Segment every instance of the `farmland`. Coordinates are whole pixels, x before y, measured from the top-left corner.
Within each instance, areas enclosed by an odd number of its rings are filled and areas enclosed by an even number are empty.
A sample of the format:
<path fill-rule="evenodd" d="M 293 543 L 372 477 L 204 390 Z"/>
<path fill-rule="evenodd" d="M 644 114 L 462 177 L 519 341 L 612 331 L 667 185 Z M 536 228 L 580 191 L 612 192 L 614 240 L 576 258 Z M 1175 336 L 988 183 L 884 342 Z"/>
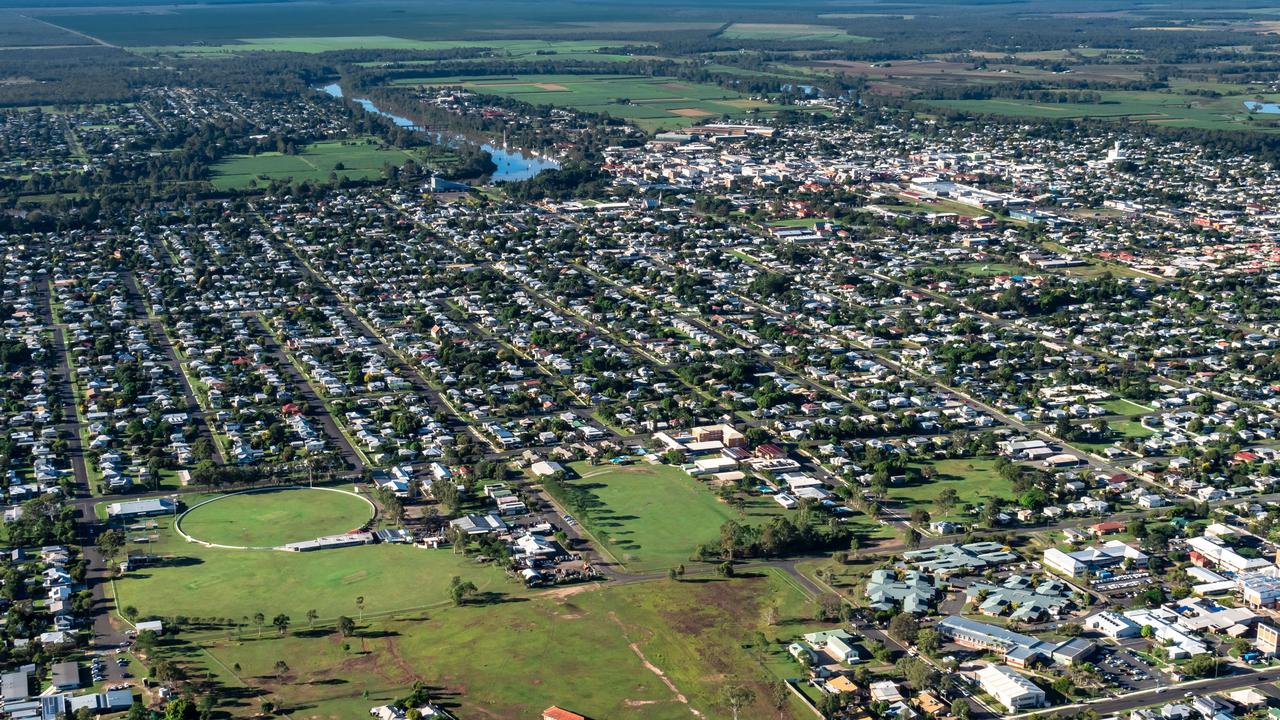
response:
<path fill-rule="evenodd" d="M 397 85 L 441 87 L 459 86 L 476 92 L 510 97 L 537 105 L 551 105 L 610 115 L 628 120 L 646 130 L 681 127 L 706 119 L 716 119 L 722 116 L 741 117 L 766 107 L 766 103 L 749 99 L 738 93 L 714 85 L 684 81 L 677 78 L 616 75 L 577 75 L 550 74 L 483 77 L 473 78 L 458 76 L 449 77 L 407 78 L 396 81 Z"/>
<path fill-rule="evenodd" d="M 1110 91 L 1101 93 L 1102 102 L 1096 103 L 1044 103 L 1028 100 L 1002 98 L 982 100 L 939 100 L 928 103 L 934 107 L 967 112 L 1049 119 L 1092 118 L 1144 122 L 1172 127 L 1186 127 L 1215 130 L 1248 129 L 1270 132 L 1280 131 L 1280 121 L 1274 116 L 1248 112 L 1243 104 L 1253 96 L 1236 95 L 1214 98 L 1159 92 L 1137 91 Z"/>
<path fill-rule="evenodd" d="M 720 35 L 725 38 L 741 40 L 758 40 L 783 42 L 792 41 L 800 42 L 813 41 L 840 42 L 867 42 L 874 38 L 852 35 L 839 28 L 819 25 L 793 24 L 734 23 Z"/>
<path fill-rule="evenodd" d="M 135 47 L 133 51 L 150 54 L 219 55 L 258 52 L 280 52 L 317 53 L 357 49 L 412 50 L 428 51 L 461 48 L 490 49 L 497 57 L 512 58 L 552 55 L 588 55 L 611 45 L 606 43 L 593 41 L 522 39 L 466 40 L 420 40 L 384 35 L 364 36 L 278 37 L 241 38 L 233 41 L 214 44 L 201 43 L 197 44 Z"/>

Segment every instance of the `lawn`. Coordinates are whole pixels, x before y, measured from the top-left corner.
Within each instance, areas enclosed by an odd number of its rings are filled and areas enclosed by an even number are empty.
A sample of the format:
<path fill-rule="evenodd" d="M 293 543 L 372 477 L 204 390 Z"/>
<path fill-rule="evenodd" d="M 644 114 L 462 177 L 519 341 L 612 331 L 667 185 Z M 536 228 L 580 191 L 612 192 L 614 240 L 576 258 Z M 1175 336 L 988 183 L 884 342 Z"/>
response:
<path fill-rule="evenodd" d="M 1086 442 L 1074 443 L 1082 448 L 1095 452 L 1099 452 L 1114 445 L 1115 442 L 1130 439 L 1144 439 L 1149 437 L 1154 433 L 1135 420 L 1120 420 L 1107 423 L 1113 432 L 1112 436 L 1102 442 Z"/>
<path fill-rule="evenodd" d="M 1012 499 L 1013 495 L 1012 485 L 994 470 L 994 458 L 964 458 L 939 460 L 928 463 L 936 474 L 933 478 L 902 486 L 890 486 L 888 490 L 889 498 L 902 504 L 906 512 L 919 508 L 928 511 L 935 520 L 943 519 L 966 521 L 973 519 L 960 513 L 963 504 L 979 505 L 989 498 Z M 946 487 L 954 488 L 959 499 L 956 507 L 949 514 L 940 515 L 933 503 Z"/>
<path fill-rule="evenodd" d="M 746 684 L 756 691 L 757 700 L 741 717 L 779 717 L 768 690 L 774 675 L 763 660 L 812 624 L 813 604 L 778 574 L 768 572 L 729 580 L 656 581 L 614 586 L 580 586 L 547 591 L 517 602 L 502 602 L 485 606 L 445 607 L 420 615 L 362 623 L 357 636 L 343 640 L 327 625 L 310 629 L 296 621 L 291 632 L 281 638 L 268 626 L 259 640 L 255 629 L 240 639 L 221 637 L 163 648 L 163 652 L 189 664 L 188 673 L 201 678 L 206 670 L 228 688 L 218 696 L 227 700 L 220 707 L 240 716 L 257 713 L 259 698 L 269 695 L 297 720 L 363 717 L 370 707 L 404 696 L 416 681 L 428 685 L 435 700 L 466 718 L 527 718 L 555 703 L 591 717 L 648 720 L 686 720 L 695 710 L 702 717 L 729 717 L 720 697 L 726 685 Z M 788 699 L 782 718 L 807 718 L 801 706 Z M 765 634 L 767 645 L 758 647 L 752 641 L 757 630 Z M 282 659 L 288 669 L 276 670 Z"/>
<path fill-rule="evenodd" d="M 260 611 L 270 616 L 283 612 L 298 621 L 314 608 L 322 619 L 358 613 L 354 598 L 366 597 L 365 612 L 372 614 L 427 607 L 447 602 L 449 579 L 456 574 L 474 582 L 482 592 L 523 593 L 523 587 L 506 580 L 502 571 L 443 550 L 428 550 L 406 545 L 381 544 L 301 553 L 220 549 L 187 542 L 171 530 L 171 519 L 161 517 L 158 529 L 144 533 L 157 535 L 155 543 L 131 543 L 127 549 L 130 554 L 149 554 L 162 558 L 159 563 L 132 571 L 114 583 L 120 607 L 135 606 L 142 616 L 240 619 Z M 130 533 L 131 539 L 144 534 Z"/>
<path fill-rule="evenodd" d="M 1130 416 L 1135 416 L 1149 414 L 1154 412 L 1153 408 L 1131 401 L 1124 399 L 1119 398 L 1100 403 L 1102 407 L 1112 414 Z"/>
<path fill-rule="evenodd" d="M 193 538 L 220 545 L 260 547 L 272 547 L 322 536 L 339 534 L 360 528 L 373 516 L 373 507 L 364 499 L 344 492 L 325 489 L 275 489 L 266 491 L 225 496 L 190 510 L 181 520 L 182 529 Z"/>
<path fill-rule="evenodd" d="M 771 23 L 734 23 L 721 33 L 721 37 L 729 39 L 748 40 L 807 42 L 866 42 L 875 39 L 870 37 L 851 35 L 842 29 L 835 27 L 805 24 Z"/>
<path fill-rule="evenodd" d="M 570 466 L 581 476 L 567 484 L 588 490 L 593 498 L 593 508 L 580 520 L 610 555 L 633 572 L 667 569 L 688 561 L 698 544 L 718 539 L 720 525 L 731 520 L 745 523 L 762 522 L 784 511 L 770 499 L 763 497 L 750 498 L 742 514 L 721 500 L 702 482 L 690 477 L 680 469 L 668 465 L 592 466 L 585 462 Z"/>
<path fill-rule="evenodd" d="M 286 155 L 276 152 L 261 153 L 255 156 L 235 155 L 220 161 L 212 166 L 212 184 L 219 190 L 246 188 L 252 183 L 265 184 L 272 180 L 327 181 L 331 174 L 350 179 L 366 179 L 380 176 L 384 166 L 388 164 L 399 166 L 412 159 L 421 163 L 423 159 L 420 153 L 383 146 L 369 139 L 315 142 L 303 147 L 297 155 Z"/>
<path fill-rule="evenodd" d="M 712 84 L 691 82 L 672 77 L 617 75 L 526 74 L 522 75 L 472 77 L 414 77 L 397 79 L 394 84 L 417 86 L 459 86 L 480 93 L 510 97 L 536 105 L 552 105 L 586 112 L 603 113 L 630 121 L 646 131 L 683 127 L 724 116 L 743 118 L 753 111 L 767 108 L 767 104 Z"/>

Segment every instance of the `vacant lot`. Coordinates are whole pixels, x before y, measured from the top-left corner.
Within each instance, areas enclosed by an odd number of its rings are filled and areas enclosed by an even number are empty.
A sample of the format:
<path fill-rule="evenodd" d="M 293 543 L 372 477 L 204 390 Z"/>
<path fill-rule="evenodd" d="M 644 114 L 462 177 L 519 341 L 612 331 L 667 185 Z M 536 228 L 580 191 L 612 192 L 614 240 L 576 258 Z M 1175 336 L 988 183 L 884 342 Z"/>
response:
<path fill-rule="evenodd" d="M 232 156 L 212 165 L 213 185 L 219 189 L 239 189 L 247 187 L 252 183 L 263 185 L 273 180 L 316 181 L 327 181 L 331 174 L 350 179 L 365 179 L 378 177 L 386 164 L 398 166 L 411 159 L 421 162 L 423 157 L 416 152 L 386 147 L 367 139 L 319 142 L 304 147 L 296 155 L 286 155 L 276 152 L 262 153 L 256 156 L 242 155 Z"/>
<path fill-rule="evenodd" d="M 512 76 L 407 78 L 395 81 L 397 85 L 458 86 L 481 93 L 511 97 L 537 105 L 552 105 L 623 118 L 648 131 L 688 126 L 692 120 L 725 116 L 740 118 L 767 105 L 714 85 L 682 81 L 678 78 L 619 75 L 516 75 Z"/>
<path fill-rule="evenodd" d="M 192 510 L 182 520 L 182 528 L 189 536 L 211 543 L 236 546 L 271 547 L 328 535 L 344 533 L 361 527 L 373 515 L 373 508 L 362 498 L 330 490 L 282 489 L 226 496 Z"/>
<path fill-rule="evenodd" d="M 917 508 L 929 511 L 933 519 L 972 520 L 960 511 L 964 504 L 980 505 L 988 498 L 1012 499 L 1013 492 L 1011 484 L 994 471 L 994 458 L 964 458 L 940 460 L 928 463 L 936 476 L 904 486 L 893 486 L 888 489 L 889 498 L 900 503 L 908 513 Z M 945 515 L 938 513 L 934 503 L 945 487 L 954 489 L 959 499 L 956 507 Z"/>
<path fill-rule="evenodd" d="M 788 578 L 771 572 L 729 580 L 658 581 L 616 586 L 580 586 L 547 591 L 517 602 L 442 608 L 427 613 L 361 623 L 357 635 L 341 639 L 330 624 L 309 628 L 297 619 L 283 638 L 268 626 L 260 636 L 254 628 L 237 639 L 217 636 L 171 645 L 161 651 L 187 666 L 189 676 L 204 677 L 207 671 L 223 688 L 220 706 L 237 716 L 256 715 L 260 700 L 270 695 L 298 720 L 332 720 L 365 716 L 369 708 L 407 695 L 414 682 L 427 684 L 435 701 L 455 710 L 461 718 L 527 718 L 556 703 L 593 717 L 645 720 L 688 720 L 695 711 L 708 718 L 729 717 L 720 699 L 725 686 L 743 684 L 756 690 L 757 700 L 742 717 L 796 719 L 809 716 L 800 704 L 788 700 L 781 715 L 773 706 L 768 684 L 774 677 L 761 660 L 812 625 L 813 605 Z M 752 643 L 755 631 L 764 633 L 768 644 L 758 649 Z"/>
<path fill-rule="evenodd" d="M 154 542 L 130 542 L 128 553 L 156 555 L 158 563 L 131 572 L 115 584 L 120 607 L 135 606 L 142 616 L 240 619 L 260 611 L 270 617 L 283 612 L 299 622 L 313 608 L 322 619 L 359 613 L 354 599 L 364 596 L 366 613 L 379 613 L 426 607 L 447 602 L 450 577 L 458 575 L 471 580 L 484 592 L 521 593 L 524 588 L 506 580 L 502 571 L 442 550 L 429 550 L 403 545 L 374 545 L 303 553 L 217 549 L 186 542 L 173 532 L 168 518 L 160 520 L 158 530 L 129 534 L 137 540 L 155 535 Z"/>
<path fill-rule="evenodd" d="M 687 561 L 697 545 L 717 539 L 720 525 L 730 520 L 747 523 L 764 521 L 783 510 L 771 499 L 760 497 L 750 499 L 740 512 L 715 495 L 703 482 L 692 478 L 678 468 L 664 465 L 597 466 L 582 463 L 571 466 L 581 477 L 568 484 L 588 491 L 593 499 L 591 510 L 580 519 L 609 553 L 632 572 L 670 568 Z"/>

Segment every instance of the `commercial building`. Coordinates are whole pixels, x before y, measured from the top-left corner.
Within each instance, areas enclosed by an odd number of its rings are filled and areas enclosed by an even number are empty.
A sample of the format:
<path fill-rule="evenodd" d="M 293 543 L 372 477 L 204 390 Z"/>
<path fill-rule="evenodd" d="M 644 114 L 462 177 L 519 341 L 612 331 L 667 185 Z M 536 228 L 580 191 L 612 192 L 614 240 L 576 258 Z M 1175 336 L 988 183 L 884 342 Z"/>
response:
<path fill-rule="evenodd" d="M 1274 657 L 1280 654 L 1280 630 L 1269 624 L 1261 623 L 1256 627 L 1257 636 L 1255 642 L 1255 647 L 1261 652 L 1268 657 Z"/>
<path fill-rule="evenodd" d="M 1043 565 L 1051 570 L 1070 577 L 1078 577 L 1120 564 L 1127 560 L 1140 565 L 1147 563 L 1148 556 L 1139 550 L 1118 540 L 1111 540 L 1099 546 L 1068 553 L 1052 548 L 1045 551 L 1042 558 Z"/>
<path fill-rule="evenodd" d="M 976 677 L 983 690 L 994 698 L 1010 712 L 1016 712 L 1027 709 L 1043 707 L 1046 700 L 1045 692 L 1024 676 L 1007 667 L 998 665 L 989 665 L 977 671 Z"/>
<path fill-rule="evenodd" d="M 1009 665 L 1024 667 L 1037 662 L 1054 662 L 1069 666 L 1086 659 L 1097 648 L 1093 643 L 1078 637 L 1060 643 L 1046 642 L 1032 636 L 1014 632 L 1002 627 L 975 621 L 959 616 L 949 616 L 938 623 L 935 628 L 941 636 L 964 647 L 1001 653 Z"/>
<path fill-rule="evenodd" d="M 1236 577 L 1236 585 L 1241 594 L 1242 601 L 1249 607 L 1254 608 L 1275 607 L 1280 600 L 1280 574 L 1273 568 L 1265 570 L 1241 573 Z"/>
<path fill-rule="evenodd" d="M 1086 619 L 1082 625 L 1087 629 L 1097 631 L 1113 639 L 1125 638 L 1138 636 L 1141 631 L 1141 626 L 1122 615 L 1109 611 L 1103 611 Z"/>
<path fill-rule="evenodd" d="M 155 498 L 149 499 L 112 503 L 106 508 L 109 520 L 127 520 L 132 518 L 171 514 L 177 509 L 174 501 L 166 498 Z"/>
<path fill-rule="evenodd" d="M 1189 538 L 1186 542 L 1191 550 L 1190 558 L 1197 565 L 1203 566 L 1207 564 L 1213 567 L 1237 573 L 1260 570 L 1269 566 L 1274 567 L 1273 563 L 1263 558 L 1246 558 L 1217 537 L 1200 536 Z"/>

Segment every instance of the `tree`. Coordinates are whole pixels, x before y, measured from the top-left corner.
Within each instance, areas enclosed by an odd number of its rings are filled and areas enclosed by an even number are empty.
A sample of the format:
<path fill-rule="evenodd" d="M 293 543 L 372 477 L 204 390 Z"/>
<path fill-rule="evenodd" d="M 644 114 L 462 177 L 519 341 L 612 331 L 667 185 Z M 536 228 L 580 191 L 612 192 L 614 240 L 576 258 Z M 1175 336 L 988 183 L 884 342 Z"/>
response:
<path fill-rule="evenodd" d="M 788 684 L 783 681 L 776 681 L 769 684 L 770 699 L 773 705 L 774 709 L 778 712 L 779 720 L 782 720 L 785 716 L 785 710 L 791 698 L 792 692 Z"/>
<path fill-rule="evenodd" d="M 464 604 L 479 591 L 477 587 L 472 581 L 464 581 L 458 576 L 453 576 L 450 583 L 450 596 L 455 606 L 460 606 Z"/>
<path fill-rule="evenodd" d="M 318 611 L 314 609 L 307 610 L 306 617 L 309 628 L 313 628 L 315 622 L 318 618 Z"/>
<path fill-rule="evenodd" d="M 941 515 L 946 515 L 956 506 L 959 501 L 959 497 L 957 491 L 951 487 L 944 487 L 935 499 L 935 506 Z"/>
<path fill-rule="evenodd" d="M 734 577 L 735 571 L 733 564 L 727 561 L 717 565 L 717 572 L 720 576 L 728 578 Z"/>
<path fill-rule="evenodd" d="M 346 616 L 340 616 L 337 621 L 337 628 L 341 637 L 345 638 L 354 636 L 356 629 L 356 625 L 354 620 Z"/>
<path fill-rule="evenodd" d="M 970 716 L 970 706 L 966 700 L 962 698 L 957 698 L 951 702 L 950 713 L 960 720 L 967 720 Z"/>
<path fill-rule="evenodd" d="M 920 628 L 919 622 L 915 616 L 906 612 L 895 615 L 889 623 L 888 631 L 891 636 L 900 641 L 906 643 L 915 643 L 917 639 Z"/>
<path fill-rule="evenodd" d="M 737 720 L 741 709 L 752 704 L 756 698 L 755 692 L 750 687 L 741 685 L 726 687 L 723 692 L 724 703 L 730 708 L 734 720 Z"/>
<path fill-rule="evenodd" d="M 1184 676 L 1192 678 L 1203 678 L 1217 675 L 1219 668 L 1220 659 L 1215 656 L 1210 654 L 1201 654 L 1193 657 L 1182 665 L 1182 671 Z"/>
<path fill-rule="evenodd" d="M 921 628 L 917 634 L 916 645 L 922 653 L 931 657 L 937 654 L 941 646 L 940 637 L 936 630 L 932 628 Z"/>
<path fill-rule="evenodd" d="M 285 614 L 279 614 L 273 618 L 272 623 L 277 630 L 279 636 L 283 636 L 287 631 L 291 621 L 290 617 Z"/>
<path fill-rule="evenodd" d="M 158 643 L 158 635 L 152 630 L 145 630 L 138 633 L 135 639 L 135 647 L 144 653 L 150 655 Z"/>
<path fill-rule="evenodd" d="M 274 665 L 275 677 L 278 680 L 289 671 L 289 667 L 284 660 L 277 660 Z"/>
<path fill-rule="evenodd" d="M 261 612 L 257 612 L 253 617 L 253 621 L 258 630 L 258 636 L 260 639 L 262 630 L 265 624 L 265 615 Z"/>
<path fill-rule="evenodd" d="M 355 603 L 357 607 L 358 611 L 358 616 L 361 621 L 363 620 L 363 612 L 364 608 L 365 600 L 364 596 L 357 596 L 355 599 Z"/>
<path fill-rule="evenodd" d="M 108 563 L 112 563 L 124 547 L 127 539 L 123 531 L 119 529 L 112 529 L 102 533 L 98 538 L 97 545 L 99 550 Z"/>

